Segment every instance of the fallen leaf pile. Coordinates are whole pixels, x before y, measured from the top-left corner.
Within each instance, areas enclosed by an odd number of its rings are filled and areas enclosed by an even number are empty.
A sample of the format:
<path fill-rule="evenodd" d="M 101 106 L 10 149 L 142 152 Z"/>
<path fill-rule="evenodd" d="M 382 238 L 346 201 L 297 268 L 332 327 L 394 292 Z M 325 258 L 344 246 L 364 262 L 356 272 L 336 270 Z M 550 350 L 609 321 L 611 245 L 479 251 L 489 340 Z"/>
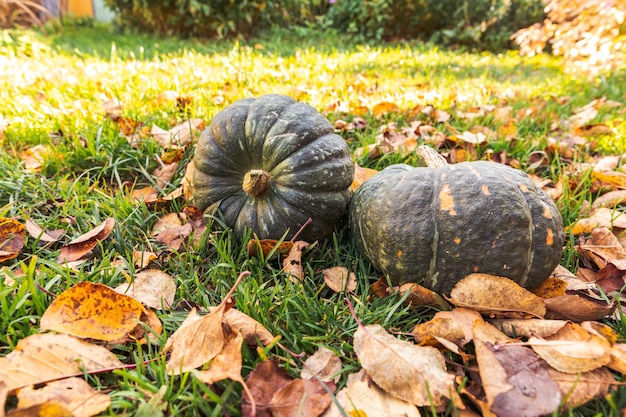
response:
<path fill-rule="evenodd" d="M 366 287 L 349 267 L 340 265 L 310 270 L 306 258 L 317 256 L 317 242 L 249 239 L 245 248 L 247 256 L 276 264 L 284 279 L 296 285 L 312 277 L 324 291 L 358 297 L 399 297 L 413 309 L 439 310 L 426 321 L 417 323 L 408 334 L 373 323 L 359 326 L 342 341 L 353 349 L 322 347 L 309 356 L 289 352 L 269 330 L 253 318 L 234 308 L 238 283 L 245 279 L 263 279 L 244 272 L 218 306 L 188 306 L 186 319 L 166 338 L 163 334 L 162 316 L 177 307 L 177 278 L 159 269 L 162 260 L 194 251 L 201 239 L 212 239 L 200 210 L 184 203 L 192 190 L 193 163 L 183 166 L 184 157 L 206 122 L 186 116 L 169 130 L 127 116 L 120 101 L 106 97 L 101 110 L 132 147 L 140 147 L 149 141 L 163 149 L 144 179 L 119 185 L 125 197 L 138 207 L 148 207 L 154 215 L 146 227 L 146 247 L 135 247 L 130 258 L 117 257 L 109 266 L 128 281 L 114 287 L 85 281 L 75 283 L 53 297 L 39 324 L 39 333 L 18 341 L 15 350 L 0 359 L 0 405 L 10 398 L 23 415 L 97 415 L 110 407 L 110 396 L 87 385 L 83 375 L 137 367 L 137 363 L 122 363 L 113 352 L 120 345 L 158 346 L 169 376 L 189 373 L 198 381 L 211 386 L 225 379 L 241 384 L 243 416 L 416 416 L 453 409 L 463 416 L 536 416 L 561 413 L 607 394 L 626 370 L 626 345 L 606 323 L 624 313 L 616 300 L 626 285 L 626 219 L 619 206 L 626 203 L 626 175 L 620 157 L 592 157 L 595 137 L 615 134 L 612 124 L 595 122 L 602 110 L 624 105 L 601 97 L 576 109 L 564 121 L 549 110 L 551 104 L 567 105 L 570 98 L 534 98 L 528 107 L 515 111 L 503 96 L 497 104 L 461 105 L 447 111 L 428 104 L 405 109 L 389 100 L 371 104 L 332 102 L 324 110 L 335 118 L 334 128 L 352 142 L 351 134 L 372 131 L 372 142 L 354 149 L 355 167 L 353 191 L 378 171 L 361 166 L 393 153 L 409 159 L 419 144 L 430 144 L 452 163 L 483 158 L 520 168 L 521 164 L 502 151 L 484 150 L 494 139 L 511 143 L 522 140 L 517 125 L 530 117 L 550 125 L 546 148 L 533 152 L 525 162 L 535 182 L 555 200 L 574 190 L 586 175 L 599 198 L 580 207 L 578 220 L 567 227 L 575 242 L 581 266 L 573 273 L 559 266 L 541 288 L 531 292 L 505 278 L 481 274 L 468 275 L 445 297 L 413 283 L 390 289 L 384 278 L 371 286 L 368 294 L 358 292 Z M 105 218 L 84 234 L 76 232 L 79 223 L 69 216 L 62 221 L 68 227 L 50 230 L 30 219 L 0 218 L 0 263 L 16 260 L 31 239 L 40 247 L 58 251 L 57 267 L 75 269 L 98 260 L 104 247 L 120 236 L 121 219 Z M 23 169 L 37 173 L 54 154 L 53 148 L 39 145 L 22 152 Z M 538 175 L 555 157 L 567 162 L 566 175 L 555 184 Z M 145 415 L 165 412 L 165 388 L 139 407 Z M 256 347 L 259 363 L 246 375 L 242 357 L 243 346 Z M 184 105 L 192 100 L 167 91 L 155 99 Z M 20 270 L 0 274 L 5 286 L 17 285 Z M 277 346 L 291 356 L 289 366 L 273 357 L 271 350 Z M 359 366 L 344 367 L 342 357 L 350 359 Z M 455 129 L 454 120 L 460 120 L 467 128 Z"/>

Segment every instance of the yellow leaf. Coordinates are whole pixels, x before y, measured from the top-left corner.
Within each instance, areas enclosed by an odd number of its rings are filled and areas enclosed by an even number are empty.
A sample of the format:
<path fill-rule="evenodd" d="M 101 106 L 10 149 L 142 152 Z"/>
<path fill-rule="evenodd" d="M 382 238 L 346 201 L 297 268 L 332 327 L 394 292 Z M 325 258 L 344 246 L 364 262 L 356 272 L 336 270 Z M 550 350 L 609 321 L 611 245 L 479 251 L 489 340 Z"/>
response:
<path fill-rule="evenodd" d="M 142 314 L 145 310 L 141 303 L 133 298 L 125 295 L 119 294 L 112 289 L 102 284 L 87 282 L 81 282 L 60 294 L 50 305 L 41 317 L 40 330 L 51 330 L 80 337 L 106 341 L 111 341 L 123 338 L 133 331 L 140 323 Z"/>

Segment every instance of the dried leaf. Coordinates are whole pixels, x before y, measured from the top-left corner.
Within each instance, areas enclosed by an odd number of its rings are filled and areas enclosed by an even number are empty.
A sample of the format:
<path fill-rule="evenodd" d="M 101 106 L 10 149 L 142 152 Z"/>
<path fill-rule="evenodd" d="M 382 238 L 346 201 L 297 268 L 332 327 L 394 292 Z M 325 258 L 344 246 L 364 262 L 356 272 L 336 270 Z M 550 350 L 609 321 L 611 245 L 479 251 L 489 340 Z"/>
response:
<path fill-rule="evenodd" d="M 147 267 L 153 260 L 158 259 L 158 257 L 156 253 L 149 251 L 139 251 L 133 250 L 133 262 L 136 267 L 141 270 Z"/>
<path fill-rule="evenodd" d="M 560 372 L 573 373 L 587 372 L 608 364 L 611 358 L 611 344 L 604 338 L 595 334 L 591 334 L 578 324 L 568 322 L 564 327 L 554 334 L 545 338 L 531 337 L 528 342 L 538 355 L 544 359 L 551 366 Z"/>
<path fill-rule="evenodd" d="M 354 336 L 354 350 L 362 366 L 379 387 L 391 395 L 415 405 L 420 406 L 434 405 L 439 406 L 444 404 L 446 398 L 452 398 L 454 389 L 454 377 L 447 372 L 443 356 L 437 349 L 427 346 L 417 346 L 405 341 L 400 340 L 390 335 L 381 325 L 370 325 L 363 328 L 359 327 Z"/>
<path fill-rule="evenodd" d="M 626 190 L 615 190 L 606 193 L 602 195 L 595 200 L 592 205 L 592 210 L 596 211 L 601 208 L 605 208 L 613 209 L 617 206 L 626 202 Z"/>
<path fill-rule="evenodd" d="M 86 372 L 124 366 L 113 353 L 103 347 L 87 343 L 72 336 L 60 334 L 38 334 L 29 336 L 19 341 L 17 345 L 13 351 L 0 359 L 0 381 L 6 383 L 7 389 L 11 391 L 23 387 L 75 375 L 82 375 Z"/>
<path fill-rule="evenodd" d="M 243 336 L 237 332 L 230 332 L 226 335 L 222 351 L 215 356 L 211 361 L 207 370 L 198 371 L 194 371 L 193 374 L 197 379 L 209 385 L 224 379 L 230 379 L 245 384 L 241 375 L 242 361 L 241 351 L 243 340 Z"/>
<path fill-rule="evenodd" d="M 273 417 L 270 408 L 270 402 L 275 392 L 290 383 L 291 379 L 285 370 L 279 367 L 277 362 L 273 361 L 265 361 L 258 364 L 248 376 L 245 382 L 249 388 L 249 393 L 243 393 L 242 397 L 242 417 L 252 417 L 251 396 L 258 405 L 256 409 L 256 417 Z"/>
<path fill-rule="evenodd" d="M 378 173 L 378 171 L 374 169 L 361 167 L 355 161 L 354 168 L 354 177 L 353 181 L 351 185 L 351 191 L 355 191 L 368 179 L 374 175 Z"/>
<path fill-rule="evenodd" d="M 294 416 L 311 417 L 316 417 L 321 415 L 333 401 L 329 391 L 333 392 L 335 388 L 334 383 L 323 383 L 316 379 L 305 380 L 301 379 L 295 379 L 275 391 L 270 402 L 270 406 L 272 417 L 290 417 Z"/>
<path fill-rule="evenodd" d="M 544 300 L 548 311 L 547 316 L 554 318 L 560 318 L 570 320 L 576 322 L 580 322 L 590 320 L 600 320 L 611 315 L 615 311 L 616 305 L 614 301 L 610 302 L 599 298 L 597 299 L 589 296 L 583 292 L 576 294 L 568 294 L 561 296 L 549 298 Z"/>
<path fill-rule="evenodd" d="M 337 267 L 326 268 L 321 271 L 324 277 L 325 284 L 332 290 L 338 293 L 346 291 L 347 292 L 354 292 L 357 287 L 356 275 L 345 267 L 341 266 L 335 266 Z"/>
<path fill-rule="evenodd" d="M 60 236 L 62 233 L 56 232 L 58 233 L 49 234 L 43 230 L 40 226 L 30 219 L 25 222 L 25 226 L 30 236 L 37 239 L 41 242 L 48 243 L 53 243 L 58 241 Z"/>
<path fill-rule="evenodd" d="M 467 276 L 457 283 L 450 293 L 449 301 L 457 306 L 470 308 L 485 314 L 497 314 L 503 316 L 513 317 L 528 316 L 543 317 L 546 312 L 544 301 L 533 293 L 523 288 L 510 279 L 486 274 L 475 273 Z"/>
<path fill-rule="evenodd" d="M 132 283 L 123 284 L 115 288 L 116 292 L 130 296 L 138 300 L 148 307 L 156 309 L 169 309 L 172 307 L 176 291 L 176 285 L 172 277 L 168 274 L 159 270 L 153 269 L 149 269 L 135 274 Z"/>
<path fill-rule="evenodd" d="M 626 344 L 622 343 L 617 343 L 612 346 L 611 351 L 611 360 L 607 366 L 611 369 L 626 375 Z"/>
<path fill-rule="evenodd" d="M 191 141 L 193 132 L 204 129 L 206 123 L 201 119 L 190 119 L 167 131 L 155 125 L 153 125 L 151 132 L 150 132 L 155 141 L 164 148 L 175 148 L 188 145 Z"/>
<path fill-rule="evenodd" d="M 254 238 L 249 240 L 246 246 L 247 253 L 251 256 L 258 256 L 259 253 L 262 253 L 264 258 L 268 257 L 275 252 L 281 254 L 285 253 L 290 251 L 294 244 L 294 242 L 290 241 L 282 241 L 274 239 L 262 239 Z"/>
<path fill-rule="evenodd" d="M 241 333 L 247 345 L 256 346 L 260 343 L 265 346 L 271 345 L 275 341 L 275 337 L 260 323 L 251 317 L 236 309 L 232 308 L 224 313 L 223 319 L 225 324 L 235 331 Z M 210 307 L 208 311 L 212 311 L 218 307 Z"/>
<path fill-rule="evenodd" d="M 336 383 L 339 381 L 342 368 L 342 363 L 340 358 L 332 351 L 324 347 L 320 347 L 316 352 L 305 361 L 301 373 L 301 378 L 305 380 L 317 378 L 324 382 L 328 382 L 332 381 Z"/>
<path fill-rule="evenodd" d="M 112 289 L 102 284 L 87 282 L 82 282 L 59 294 L 42 315 L 40 325 L 41 330 L 51 330 L 72 335 L 83 338 L 88 338 L 105 341 L 117 340 L 125 337 L 137 327 L 145 310 L 141 303 L 131 297 L 117 293 Z"/>
<path fill-rule="evenodd" d="M 412 307 L 431 306 L 441 307 L 446 305 L 444 298 L 435 292 L 415 283 L 405 283 L 398 287 L 394 287 L 393 290 L 399 292 L 401 297 L 404 297 L 407 292 L 409 293 L 406 297 L 405 302 Z"/>
<path fill-rule="evenodd" d="M 565 295 L 567 286 L 567 282 L 561 279 L 554 277 L 549 277 L 541 286 L 533 291 L 534 294 L 540 297 L 545 299 L 558 296 Z"/>
<path fill-rule="evenodd" d="M 558 385 L 551 379 L 548 373 L 548 366 L 529 348 L 507 344 L 510 340 L 491 325 L 487 323 L 476 322 L 474 329 L 474 339 L 476 350 L 476 356 L 482 381 L 487 397 L 487 402 L 491 411 L 501 417 L 522 415 L 527 416 L 538 416 L 552 413 L 557 410 L 560 404 L 561 397 Z"/>
<path fill-rule="evenodd" d="M 418 409 L 415 405 L 405 402 L 390 395 L 379 388 L 363 370 L 355 374 L 349 375 L 347 386 L 336 394 L 336 399 L 322 416 L 325 417 L 342 417 L 345 415 L 337 409 L 337 404 L 341 407 L 343 412 L 349 416 L 356 417 L 372 416 L 381 417 L 420 417 Z"/>
<path fill-rule="evenodd" d="M 543 338 L 548 337 L 556 333 L 564 327 L 568 322 L 564 320 L 524 319 L 497 319 L 489 321 L 495 326 L 509 336 L 513 338 L 524 337 L 529 337 L 533 336 Z"/>
<path fill-rule="evenodd" d="M 473 335 L 473 326 L 476 321 L 484 321 L 478 312 L 465 308 L 456 308 L 451 311 L 441 311 L 436 313 L 430 321 L 416 325 L 411 334 L 419 344 L 423 344 L 431 338 L 442 338 L 454 343 L 459 346 L 463 346 L 472 341 Z"/>
<path fill-rule="evenodd" d="M 394 103 L 390 102 L 381 102 L 377 104 L 372 108 L 372 114 L 376 117 L 380 117 L 385 115 L 389 113 L 398 113 L 400 110 L 398 106 Z"/>
<path fill-rule="evenodd" d="M 0 263 L 17 257 L 24 245 L 26 240 L 26 230 L 25 226 L 14 219 L 0 217 Z"/>
<path fill-rule="evenodd" d="M 58 261 L 60 263 L 75 261 L 80 259 L 87 254 L 101 241 L 107 238 L 112 231 L 115 225 L 115 220 L 112 218 L 107 218 L 103 223 L 89 232 L 84 234 L 73 240 L 66 245 L 62 247 L 60 253 Z"/>
<path fill-rule="evenodd" d="M 601 172 L 595 171 L 591 171 L 591 179 L 611 187 L 615 189 L 619 189 L 621 190 L 626 189 L 626 174 L 622 172 L 617 171 Z"/>
<path fill-rule="evenodd" d="M 21 388 L 17 394 L 18 404 L 18 410 L 51 402 L 58 403 L 70 410 L 72 415 L 76 417 L 87 417 L 97 415 L 104 411 L 109 407 L 111 400 L 108 395 L 100 393 L 95 390 L 85 381 L 79 378 L 70 378 L 57 381 L 49 382 L 46 386 L 38 388 L 31 386 Z"/>
<path fill-rule="evenodd" d="M 287 257 L 283 261 L 283 265 L 284 271 L 292 280 L 296 280 L 301 281 L 304 279 L 304 274 L 301 261 L 302 251 L 310 244 L 304 241 L 296 241 L 291 248 Z"/>
<path fill-rule="evenodd" d="M 578 407 L 595 398 L 605 398 L 608 393 L 610 387 L 615 381 L 615 379 L 609 370 L 605 368 L 599 368 L 592 371 L 574 374 L 560 372 L 555 369 L 549 368 L 548 371 L 550 376 L 559 386 L 562 396 L 565 400 L 564 408 L 573 408 Z"/>

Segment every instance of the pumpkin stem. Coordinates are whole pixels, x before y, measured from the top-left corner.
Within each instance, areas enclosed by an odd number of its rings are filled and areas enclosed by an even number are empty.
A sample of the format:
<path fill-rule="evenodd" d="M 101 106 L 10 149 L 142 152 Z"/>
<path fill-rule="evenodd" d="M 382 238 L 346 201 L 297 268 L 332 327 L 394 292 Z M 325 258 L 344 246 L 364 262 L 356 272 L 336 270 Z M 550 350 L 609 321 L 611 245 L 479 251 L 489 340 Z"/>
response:
<path fill-rule="evenodd" d="M 443 156 L 433 149 L 427 146 L 422 145 L 417 148 L 416 152 L 425 162 L 428 167 L 437 169 L 442 168 L 449 164 Z"/>
<path fill-rule="evenodd" d="M 248 194 L 252 196 L 257 196 L 261 194 L 268 188 L 269 184 L 269 174 L 264 171 L 260 169 L 253 169 L 245 174 L 242 185 L 243 190 Z"/>

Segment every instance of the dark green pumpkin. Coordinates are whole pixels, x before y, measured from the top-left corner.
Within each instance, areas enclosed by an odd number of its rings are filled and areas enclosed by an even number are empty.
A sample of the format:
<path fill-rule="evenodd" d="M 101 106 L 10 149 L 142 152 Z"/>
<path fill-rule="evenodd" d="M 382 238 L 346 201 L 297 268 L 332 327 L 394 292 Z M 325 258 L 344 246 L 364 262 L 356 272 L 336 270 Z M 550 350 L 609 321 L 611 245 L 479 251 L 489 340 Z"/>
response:
<path fill-rule="evenodd" d="M 476 272 L 507 277 L 530 289 L 540 286 L 550 275 L 561 259 L 564 240 L 563 221 L 555 203 L 523 172 L 504 165 L 485 161 L 467 162 L 448 165 L 442 157 L 430 148 L 420 147 L 419 153 L 426 156 L 429 167 L 417 168 L 406 165 L 392 165 L 370 178 L 356 191 L 350 204 L 350 225 L 353 238 L 357 245 L 376 268 L 386 274 L 395 285 L 413 281 L 440 293 L 448 293 L 457 282 L 468 274 Z"/>
<path fill-rule="evenodd" d="M 315 109 L 307 104 L 282 95 L 266 95 L 261 97 L 239 100 L 215 115 L 209 127 L 203 132 L 195 151 L 193 162 L 195 166 L 192 188 L 194 205 L 208 214 L 215 214 L 219 209 L 227 224 L 240 239 L 248 228 L 261 238 L 279 239 L 288 231 L 287 239 L 296 233 L 311 217 L 312 221 L 303 231 L 299 238 L 310 241 L 329 237 L 337 223 L 346 214 L 354 170 L 348 146 L 342 138 L 336 134 L 330 122 Z"/>

